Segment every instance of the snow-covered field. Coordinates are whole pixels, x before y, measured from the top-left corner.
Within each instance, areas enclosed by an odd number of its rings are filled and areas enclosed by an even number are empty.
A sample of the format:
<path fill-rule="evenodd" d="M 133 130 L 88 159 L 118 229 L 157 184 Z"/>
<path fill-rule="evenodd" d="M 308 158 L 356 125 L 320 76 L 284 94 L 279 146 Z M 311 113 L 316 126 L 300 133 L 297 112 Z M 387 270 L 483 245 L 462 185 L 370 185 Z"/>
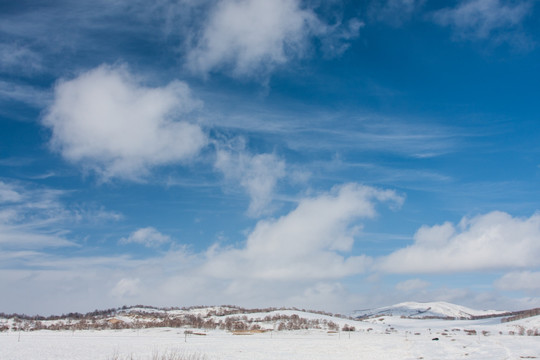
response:
<path fill-rule="evenodd" d="M 99 323 L 110 328 L 78 330 L 76 321 L 68 318 L 42 321 L 42 325 L 60 323 L 73 325 L 62 330 L 19 331 L 15 329 L 30 329 L 37 324 L 29 320 L 22 321 L 13 317 L 0 319 L 0 325 L 9 330 L 0 332 L 0 360 L 60 359 L 75 360 L 143 360 L 147 359 L 158 360 L 245 360 L 390 359 L 540 359 L 540 326 L 540 316 L 531 316 L 513 321 L 501 322 L 502 315 L 474 310 L 447 303 L 403 303 L 396 306 L 372 310 L 374 314 L 390 313 L 383 316 L 374 316 L 360 320 L 292 309 L 278 309 L 229 313 L 240 310 L 234 308 L 220 307 L 172 310 L 131 308 L 102 315 L 96 315 L 85 323 Z M 166 318 L 196 316 L 222 324 L 242 319 L 248 330 L 237 331 L 221 326 L 197 330 L 191 326 L 146 328 L 140 326 Z M 298 330 L 277 330 L 291 325 L 311 327 Z M 112 324 L 127 324 L 132 328 L 111 329 Z M 477 315 L 493 314 L 488 318 L 466 318 L 468 314 Z M 418 318 L 418 313 L 431 316 L 436 315 L 445 318 Z M 342 331 L 353 327 L 355 331 Z M 461 319 L 449 320 L 451 316 Z"/>
<path fill-rule="evenodd" d="M 205 335 L 190 335 L 186 338 L 183 329 L 169 328 L 110 330 L 58 331 L 8 332 L 0 333 L 0 360 L 54 359 L 85 360 L 108 359 L 150 359 L 156 354 L 174 354 L 196 355 L 200 359 L 231 359 L 283 360 L 348 359 L 512 359 L 540 358 L 540 337 L 530 336 L 509 335 L 508 331 L 516 331 L 524 322 L 500 324 L 497 319 L 468 321 L 420 320 L 387 317 L 372 319 L 373 323 L 353 323 L 359 330 L 352 332 L 329 333 L 325 330 L 276 331 L 246 335 L 238 335 L 222 330 L 207 331 Z M 538 325 L 540 318 L 527 319 L 529 325 Z M 466 330 L 476 330 L 476 335 L 467 335 Z"/>

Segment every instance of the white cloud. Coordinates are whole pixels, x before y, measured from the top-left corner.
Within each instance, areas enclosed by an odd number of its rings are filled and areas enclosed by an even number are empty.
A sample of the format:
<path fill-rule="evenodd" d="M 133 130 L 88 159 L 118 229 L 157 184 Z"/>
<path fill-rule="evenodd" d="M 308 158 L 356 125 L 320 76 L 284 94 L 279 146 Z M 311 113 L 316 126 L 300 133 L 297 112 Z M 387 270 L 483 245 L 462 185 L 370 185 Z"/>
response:
<path fill-rule="evenodd" d="M 248 194 L 251 200 L 248 210 L 248 214 L 252 216 L 258 216 L 269 212 L 268 207 L 272 200 L 273 193 L 278 181 L 285 177 L 286 163 L 274 154 L 260 154 L 252 155 L 243 150 L 225 150 L 217 149 L 215 168 L 222 172 L 227 180 L 231 180 L 238 181 Z"/>
<path fill-rule="evenodd" d="M 540 272 L 526 271 L 520 272 L 510 272 L 499 279 L 493 284 L 499 289 L 508 291 L 523 290 L 540 290 Z"/>
<path fill-rule="evenodd" d="M 406 280 L 391 288 L 384 287 L 380 280 L 370 284 L 361 279 L 355 278 L 356 293 L 351 292 L 351 287 L 340 282 L 344 277 L 360 273 L 369 268 L 373 260 L 362 256 L 349 256 L 356 227 L 361 220 L 375 216 L 375 207 L 379 201 L 402 202 L 401 198 L 394 193 L 356 184 L 349 184 L 334 188 L 329 192 L 303 199 L 294 210 L 278 219 L 260 221 L 247 237 L 245 245 L 234 248 L 211 247 L 207 252 L 189 253 L 186 248 L 173 248 L 145 259 L 136 259 L 127 255 L 117 256 L 72 257 L 27 251 L 0 254 L 1 261 L 31 263 L 32 269 L 20 270 L 0 269 L 0 287 L 13 289 L 0 300 L 0 304 L 5 311 L 18 311 L 22 308 L 35 313 L 82 311 L 120 306 L 126 303 L 143 303 L 158 306 L 197 305 L 211 303 L 230 303 L 249 307 L 278 306 L 294 306 L 320 309 L 330 311 L 349 311 L 355 308 L 376 307 L 411 300 L 411 293 L 416 301 L 449 301 L 477 308 L 522 309 L 538 306 L 538 298 L 509 298 L 497 291 L 477 292 L 471 289 L 439 287 L 419 279 Z M 494 284 L 502 290 L 525 290 L 536 291 L 537 273 L 524 272 L 506 276 Z M 39 302 L 29 300 L 29 294 L 39 295 Z"/>
<path fill-rule="evenodd" d="M 304 57 L 310 46 L 310 39 L 315 36 L 333 36 L 336 41 L 356 37 L 360 26 L 358 21 L 351 22 L 346 30 L 341 29 L 339 25 L 330 26 L 319 19 L 312 9 L 302 7 L 300 0 L 220 0 L 212 10 L 207 22 L 201 31 L 194 47 L 189 50 L 187 64 L 192 71 L 205 75 L 212 71 L 224 69 L 237 77 L 264 77 L 276 67 L 295 59 Z M 335 47 L 338 54 L 344 50 L 342 45 Z"/>
<path fill-rule="evenodd" d="M 124 217 L 122 213 L 107 210 L 102 207 L 92 207 L 78 206 L 80 207 L 70 208 L 71 216 L 74 221 L 79 222 L 93 222 L 91 223 L 106 221 L 118 221 L 123 219 Z"/>
<path fill-rule="evenodd" d="M 196 47 L 189 52 L 188 59 L 188 66 L 193 70 L 204 74 L 225 65 L 231 67 L 234 75 L 239 76 L 251 75 L 258 71 L 266 71 L 278 65 L 285 63 L 292 57 L 302 56 L 307 44 L 307 39 L 310 34 L 318 25 L 318 19 L 312 11 L 301 9 L 298 0 L 277 0 L 273 1 L 253 0 L 221 0 L 213 10 Z"/>
<path fill-rule="evenodd" d="M 482 39 L 489 38 L 499 31 L 507 31 L 518 28 L 525 17 L 529 14 L 532 7 L 532 2 L 528 1 L 521 1 L 505 4 L 499 0 L 468 0 L 463 1 L 454 8 L 447 8 L 437 11 L 433 16 L 434 21 L 443 26 L 449 26 L 453 28 L 459 37 L 465 38 Z"/>
<path fill-rule="evenodd" d="M 396 284 L 395 288 L 400 291 L 405 292 L 411 292 L 416 291 L 423 290 L 430 286 L 430 283 L 422 280 L 420 279 L 410 279 Z"/>
<path fill-rule="evenodd" d="M 397 273 L 417 273 L 473 271 L 494 269 L 515 268 L 522 268 L 540 265 L 540 214 L 535 214 L 528 218 L 516 218 L 506 213 L 496 211 L 484 215 L 480 215 L 472 218 L 463 218 L 460 223 L 456 226 L 448 222 L 441 225 L 421 227 L 414 236 L 414 244 L 399 250 L 381 259 L 376 268 L 386 272 Z"/>
<path fill-rule="evenodd" d="M 338 282 L 316 282 L 318 283 L 308 285 L 296 294 L 294 292 L 290 292 L 294 294 L 287 302 L 296 306 L 300 305 L 305 308 L 312 309 L 321 309 L 325 311 L 332 311 L 323 309 L 346 309 L 349 311 L 359 305 L 356 301 L 357 300 L 347 289 L 344 285 Z"/>
<path fill-rule="evenodd" d="M 162 245 L 171 241 L 170 236 L 163 234 L 154 228 L 152 227 L 145 227 L 137 230 L 132 233 L 126 238 L 122 238 L 120 241 L 121 244 L 125 244 L 134 243 L 141 244 L 147 247 L 156 247 Z"/>
<path fill-rule="evenodd" d="M 385 22 L 395 26 L 400 26 L 404 22 L 410 19 L 412 15 L 422 7 L 426 0 L 387 0 L 386 2 L 378 1 L 374 1 L 369 12 L 371 16 L 376 20 Z"/>
<path fill-rule="evenodd" d="M 68 160 L 94 170 L 105 179 L 116 177 L 137 180 L 147 175 L 150 169 L 156 166 L 188 161 L 198 154 L 206 144 L 207 138 L 199 126 L 186 121 L 177 121 L 201 104 L 192 98 L 188 85 L 175 80 L 165 87 L 157 88 L 145 87 L 123 67 L 104 65 L 85 73 L 72 80 L 58 82 L 55 88 L 54 101 L 43 120 L 43 124 L 52 130 L 51 147 L 58 151 Z"/>
<path fill-rule="evenodd" d="M 23 196 L 17 190 L 13 185 L 0 181 L 0 205 L 1 203 L 12 202 L 18 202 L 22 200 Z"/>
<path fill-rule="evenodd" d="M 115 286 L 111 291 L 111 295 L 118 298 L 122 298 L 135 296 L 139 294 L 140 290 L 139 291 L 140 285 L 140 279 L 136 278 L 135 279 L 131 278 L 121 278 Z"/>
<path fill-rule="evenodd" d="M 233 279 L 245 278 L 270 280 L 327 279 L 338 278 L 363 272 L 370 263 L 370 259 L 365 256 L 347 256 L 343 255 L 352 250 L 355 235 L 360 227 L 355 221 L 364 218 L 371 218 L 375 216 L 375 203 L 388 201 L 399 204 L 404 200 L 393 191 L 378 189 L 353 183 L 333 188 L 330 192 L 315 197 L 302 199 L 292 212 L 277 219 L 259 221 L 247 239 L 245 247 L 236 249 L 214 249 L 208 256 L 205 271 L 209 276 Z"/>
<path fill-rule="evenodd" d="M 57 247 L 76 246 L 76 244 L 68 240 L 64 237 L 62 232 L 48 234 L 46 229 L 29 229 L 28 227 L 8 226 L 0 223 L 0 249 L 37 249 L 49 247 Z"/>
<path fill-rule="evenodd" d="M 210 247 L 206 252 L 190 253 L 184 248 L 171 247 L 168 251 L 145 259 L 135 259 L 129 256 L 76 257 L 28 252 L 13 253 L 10 261 L 30 265 L 41 270 L 0 270 L 0 286 L 11 286 L 21 281 L 26 282 L 25 291 L 34 291 L 44 300 L 39 303 L 25 303 L 25 308 L 40 313 L 48 311 L 88 311 L 98 307 L 120 306 L 127 301 L 163 306 L 204 304 L 209 302 L 232 303 L 247 306 L 308 306 L 328 310 L 343 309 L 343 297 L 350 296 L 338 280 L 342 277 L 363 272 L 371 261 L 367 257 L 350 255 L 360 220 L 376 216 L 375 206 L 380 202 L 400 203 L 404 200 L 393 192 L 355 184 L 347 184 L 315 196 L 304 198 L 293 211 L 279 218 L 259 221 L 247 237 L 246 243 L 235 248 Z M 156 229 L 146 228 L 134 232 L 128 239 L 143 243 L 161 242 L 164 238 Z M 0 301 L 4 309 L 17 309 L 22 305 L 17 300 L 23 290 L 17 289 Z M 346 306 L 355 307 L 349 300 Z"/>

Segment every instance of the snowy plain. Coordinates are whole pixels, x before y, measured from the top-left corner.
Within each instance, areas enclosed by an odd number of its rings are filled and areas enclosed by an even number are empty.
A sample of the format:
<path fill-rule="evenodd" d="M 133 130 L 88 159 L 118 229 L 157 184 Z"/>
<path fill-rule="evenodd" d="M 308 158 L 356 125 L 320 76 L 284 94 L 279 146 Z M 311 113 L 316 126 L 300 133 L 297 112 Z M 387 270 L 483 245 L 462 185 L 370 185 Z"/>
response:
<path fill-rule="evenodd" d="M 204 359 L 221 359 L 225 360 L 242 359 L 273 360 L 284 359 L 312 360 L 319 359 L 512 359 L 535 358 L 540 357 L 540 338 L 531 336 L 494 335 L 490 336 L 457 334 L 443 337 L 438 341 L 433 341 L 434 333 L 426 331 L 420 335 L 400 332 L 391 334 L 358 332 L 336 334 L 313 330 L 303 331 L 287 331 L 246 335 L 235 335 L 220 330 L 208 332 L 206 336 L 191 336 L 185 339 L 183 332 L 178 329 L 163 328 L 137 331 L 131 330 L 80 331 L 72 332 L 40 331 L 25 333 L 5 333 L 0 335 L 0 358 L 14 360 L 45 359 L 88 360 L 122 358 L 151 359 L 154 354 L 178 353 L 189 355 L 195 354 Z"/>
<path fill-rule="evenodd" d="M 395 314 L 374 317 L 358 320 L 296 310 L 276 310 L 268 312 L 254 312 L 240 315 L 260 322 L 263 331 L 229 331 L 221 329 L 195 329 L 187 327 L 169 327 L 92 330 L 66 330 L 6 331 L 0 332 L 0 360 L 31 360 L 35 359 L 52 360 L 128 360 L 162 359 L 154 355 L 175 354 L 198 360 L 271 360 L 366 359 L 531 359 L 540 358 L 540 336 L 527 336 L 540 330 L 540 315 L 509 322 L 501 322 L 501 317 L 453 320 L 441 319 L 423 319 L 403 317 L 401 305 Z M 346 326 L 354 326 L 354 331 L 331 331 L 327 328 L 277 331 L 277 322 L 262 321 L 267 316 L 274 316 L 278 314 L 334 322 L 341 330 Z M 169 311 L 168 315 L 198 314 L 208 317 L 220 317 L 209 313 L 215 308 Z M 431 310 L 446 309 L 444 315 L 463 309 L 442 304 L 429 304 Z M 131 322 L 136 313 L 132 310 L 116 314 L 113 318 Z M 156 314 L 164 311 L 153 309 L 144 311 Z M 14 320 L 4 320 L 6 324 Z M 186 330 L 194 333 L 186 335 Z"/>

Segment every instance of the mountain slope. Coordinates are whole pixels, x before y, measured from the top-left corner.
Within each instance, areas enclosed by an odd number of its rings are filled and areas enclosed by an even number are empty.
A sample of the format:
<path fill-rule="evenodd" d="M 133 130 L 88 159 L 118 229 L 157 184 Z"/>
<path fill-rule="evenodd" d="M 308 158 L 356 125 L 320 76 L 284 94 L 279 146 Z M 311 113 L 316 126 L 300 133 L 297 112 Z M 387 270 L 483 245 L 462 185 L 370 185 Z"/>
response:
<path fill-rule="evenodd" d="M 475 317 L 506 314 L 507 312 L 503 311 L 487 310 L 476 310 L 462 306 L 444 302 L 430 302 L 426 303 L 412 302 L 405 302 L 398 304 L 374 309 L 360 310 L 353 312 L 352 316 L 356 318 L 367 318 L 381 316 L 385 315 L 390 316 L 400 316 L 412 318 L 446 318 L 471 319 Z"/>

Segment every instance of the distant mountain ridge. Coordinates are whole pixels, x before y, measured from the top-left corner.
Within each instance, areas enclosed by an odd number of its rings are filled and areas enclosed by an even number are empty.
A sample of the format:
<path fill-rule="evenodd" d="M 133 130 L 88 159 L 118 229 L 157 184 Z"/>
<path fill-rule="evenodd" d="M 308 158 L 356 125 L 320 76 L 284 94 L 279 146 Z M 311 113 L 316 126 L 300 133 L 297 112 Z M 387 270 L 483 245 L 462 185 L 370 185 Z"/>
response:
<path fill-rule="evenodd" d="M 469 319 L 504 316 L 512 313 L 507 311 L 487 310 L 477 310 L 462 306 L 445 302 L 428 302 L 424 303 L 418 302 L 404 302 L 395 305 L 373 309 L 361 310 L 357 310 L 352 313 L 352 317 L 359 319 L 383 316 L 397 316 L 411 318 L 418 318 L 461 319 Z"/>

